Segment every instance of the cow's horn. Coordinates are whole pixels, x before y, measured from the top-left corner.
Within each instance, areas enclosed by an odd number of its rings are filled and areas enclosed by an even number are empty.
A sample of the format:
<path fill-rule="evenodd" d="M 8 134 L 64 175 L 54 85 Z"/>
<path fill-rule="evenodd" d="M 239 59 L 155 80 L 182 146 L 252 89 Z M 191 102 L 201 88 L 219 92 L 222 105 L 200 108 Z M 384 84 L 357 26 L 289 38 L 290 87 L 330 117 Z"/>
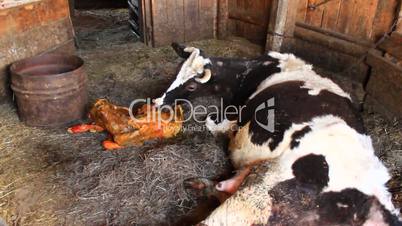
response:
<path fill-rule="evenodd" d="M 201 83 L 205 83 L 209 81 L 212 75 L 212 73 L 210 69 L 205 69 L 204 71 L 204 75 L 202 77 L 198 78 L 196 78 L 196 82 L 197 81 Z"/>

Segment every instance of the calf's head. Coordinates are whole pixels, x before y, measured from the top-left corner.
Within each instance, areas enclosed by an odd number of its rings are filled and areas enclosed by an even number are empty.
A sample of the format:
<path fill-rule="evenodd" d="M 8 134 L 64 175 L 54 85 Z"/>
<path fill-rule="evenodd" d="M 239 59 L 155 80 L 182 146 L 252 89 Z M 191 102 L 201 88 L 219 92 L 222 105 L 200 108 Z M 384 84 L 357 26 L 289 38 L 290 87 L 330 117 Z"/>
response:
<path fill-rule="evenodd" d="M 153 100 L 156 106 L 169 105 L 173 104 L 176 99 L 180 99 L 187 98 L 190 94 L 195 92 L 196 90 L 200 90 L 201 86 L 203 86 L 211 80 L 212 76 L 211 70 L 212 66 L 211 60 L 205 56 L 201 50 L 193 47 L 186 47 L 176 43 L 172 43 L 173 48 L 179 56 L 185 59 L 181 66 L 175 79 L 166 91 L 162 96 L 158 98 Z"/>

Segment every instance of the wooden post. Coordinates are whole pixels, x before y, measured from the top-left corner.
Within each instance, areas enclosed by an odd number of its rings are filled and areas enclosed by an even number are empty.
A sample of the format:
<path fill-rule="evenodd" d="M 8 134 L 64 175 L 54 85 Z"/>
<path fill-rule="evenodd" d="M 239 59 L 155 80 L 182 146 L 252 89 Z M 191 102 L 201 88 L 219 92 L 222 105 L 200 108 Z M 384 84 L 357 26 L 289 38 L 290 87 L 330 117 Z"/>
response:
<path fill-rule="evenodd" d="M 69 5 L 70 15 L 73 16 L 74 16 L 75 2 L 75 0 L 69 0 Z"/>
<path fill-rule="evenodd" d="M 223 39 L 227 37 L 228 33 L 228 21 L 229 17 L 228 8 L 228 0 L 217 0 L 217 6 L 218 4 L 217 11 L 217 21 L 216 25 L 217 29 L 217 37 L 215 38 L 222 39 Z"/>
<path fill-rule="evenodd" d="M 402 3 L 400 3 L 399 9 L 399 13 L 398 22 L 396 28 L 396 30 L 394 30 L 400 34 L 402 34 Z"/>
<path fill-rule="evenodd" d="M 279 51 L 288 50 L 290 43 L 292 39 L 295 27 L 296 22 L 296 18 L 299 0 L 273 0 L 272 3 L 271 14 L 269 23 L 268 28 L 266 46 L 266 51 L 274 50 L 275 51 Z"/>

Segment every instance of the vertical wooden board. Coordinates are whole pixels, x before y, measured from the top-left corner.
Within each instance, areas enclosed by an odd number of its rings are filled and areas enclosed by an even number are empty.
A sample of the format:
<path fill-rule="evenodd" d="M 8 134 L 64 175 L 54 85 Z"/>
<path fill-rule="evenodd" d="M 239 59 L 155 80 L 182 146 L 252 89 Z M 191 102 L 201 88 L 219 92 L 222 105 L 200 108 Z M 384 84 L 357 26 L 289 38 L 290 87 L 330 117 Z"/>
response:
<path fill-rule="evenodd" d="M 180 42 L 185 42 L 185 19 L 184 21 L 185 14 L 184 9 L 186 0 L 176 0 L 177 3 L 176 14 L 177 12 L 176 16 L 177 26 L 179 26 L 178 29 L 180 32 Z"/>
<path fill-rule="evenodd" d="M 372 1 L 367 1 L 363 3 L 366 4 L 366 7 L 361 7 L 361 14 L 364 15 L 365 21 L 366 21 L 365 26 L 361 26 L 365 28 L 363 29 L 358 30 L 362 38 L 369 40 L 372 36 L 373 32 L 373 26 L 377 9 L 378 8 L 379 0 L 370 0 Z"/>
<path fill-rule="evenodd" d="M 183 17 L 184 23 L 185 41 L 197 40 L 199 36 L 200 32 L 199 21 L 201 19 L 199 16 L 199 0 L 185 0 L 184 9 L 184 19 Z"/>
<path fill-rule="evenodd" d="M 323 12 L 324 14 L 323 7 L 318 7 L 314 9 L 311 9 L 307 8 L 306 17 L 306 23 L 313 26 L 321 27 L 322 24 Z M 322 1 L 320 0 L 308 0 L 308 4 L 318 4 Z"/>
<path fill-rule="evenodd" d="M 167 15 L 166 20 L 166 24 L 168 24 L 168 35 L 170 39 L 168 44 L 172 42 L 183 42 L 185 41 L 184 37 L 184 33 L 183 24 L 184 26 L 183 18 L 184 14 L 183 11 L 184 3 L 183 5 L 183 0 L 167 0 L 166 5 L 167 5 L 166 12 Z"/>
<path fill-rule="evenodd" d="M 252 11 L 250 12 L 251 14 L 255 13 L 260 17 L 261 17 L 264 22 L 263 26 L 267 26 L 268 25 L 269 15 L 269 11 L 267 7 L 266 0 L 262 0 L 258 1 L 253 1 L 254 5 L 253 3 Z"/>
<path fill-rule="evenodd" d="M 373 23 L 373 31 L 372 31 L 370 39 L 374 41 L 376 41 L 386 33 L 389 32 L 393 22 L 395 18 L 396 7 L 398 6 L 398 1 L 396 0 L 379 0 L 378 5 Z"/>
<path fill-rule="evenodd" d="M 154 46 L 159 46 L 164 45 L 169 42 L 168 41 L 168 36 L 165 32 L 169 29 L 166 26 L 166 4 L 166 0 L 152 0 L 151 3 L 152 14 L 153 28 L 153 42 Z"/>
<path fill-rule="evenodd" d="M 336 31 L 340 32 L 345 34 L 349 32 L 350 26 L 350 21 L 352 20 L 354 9 L 356 5 L 356 0 L 341 0 L 341 5 L 339 13 L 339 15 L 336 27 Z"/>
<path fill-rule="evenodd" d="M 217 5 L 218 9 L 217 20 L 216 26 L 217 24 L 217 38 L 222 39 L 227 37 L 230 32 L 229 23 L 229 0 L 217 0 L 218 6 Z"/>
<path fill-rule="evenodd" d="M 397 13 L 398 17 L 398 19 L 395 31 L 401 34 L 402 34 L 402 3 L 401 5 L 400 3 L 399 8 L 397 11 L 400 13 Z"/>
<path fill-rule="evenodd" d="M 247 38 L 253 42 L 258 44 L 265 45 L 265 41 L 267 34 L 268 23 L 270 19 L 270 10 L 272 6 L 272 0 L 229 0 L 228 4 L 229 14 L 228 29 L 230 33 L 239 36 Z"/>
<path fill-rule="evenodd" d="M 340 0 L 337 0 L 329 2 L 322 6 L 324 9 L 323 15 L 322 28 L 330 30 L 335 30 L 339 14 L 340 6 L 341 6 L 341 2 Z"/>
<path fill-rule="evenodd" d="M 237 7 L 237 0 L 228 0 L 228 11 L 230 12 L 236 9 Z"/>
<path fill-rule="evenodd" d="M 305 22 L 306 18 L 306 14 L 308 9 L 307 8 L 308 4 L 308 0 L 299 0 L 298 10 L 297 15 L 297 22 Z"/>
<path fill-rule="evenodd" d="M 199 24 L 199 29 L 200 31 L 198 39 L 202 39 L 213 38 L 214 36 L 214 28 L 216 25 L 214 22 L 217 11 L 216 4 L 216 0 L 199 0 L 199 13 L 200 17 Z"/>
<path fill-rule="evenodd" d="M 378 0 L 355 0 L 355 6 L 353 11 L 352 16 L 348 22 L 348 28 L 346 34 L 350 35 L 350 36 L 364 39 L 368 39 L 371 35 L 373 22 L 378 2 Z"/>
<path fill-rule="evenodd" d="M 154 46 L 153 31 L 152 9 L 151 1 L 152 0 L 142 0 L 142 2 L 143 10 L 142 8 L 143 13 L 142 20 L 143 18 L 144 30 L 144 38 L 145 44 L 150 46 Z"/>

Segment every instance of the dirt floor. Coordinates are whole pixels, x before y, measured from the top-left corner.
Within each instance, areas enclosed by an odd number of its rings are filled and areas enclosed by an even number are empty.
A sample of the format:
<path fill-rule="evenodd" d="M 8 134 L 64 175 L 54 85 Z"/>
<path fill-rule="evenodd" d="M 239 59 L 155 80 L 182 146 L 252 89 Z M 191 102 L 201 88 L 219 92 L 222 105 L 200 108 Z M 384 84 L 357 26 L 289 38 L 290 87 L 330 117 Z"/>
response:
<path fill-rule="evenodd" d="M 99 143 L 106 138 L 106 134 L 95 134 L 71 135 L 66 132 L 66 128 L 50 129 L 32 128 L 24 126 L 18 119 L 15 107 L 9 103 L 2 103 L 0 107 L 0 216 L 10 225 L 168 225 L 193 208 L 194 203 L 183 190 L 182 181 L 187 178 L 200 176 L 211 178 L 221 175 L 229 170 L 228 161 L 222 147 L 222 141 L 213 137 L 200 125 L 190 121 L 192 131 L 183 131 L 178 137 L 168 140 L 150 142 L 141 147 L 133 147 L 113 152 L 104 151 Z M 97 10 L 76 12 L 74 20 L 79 46 L 78 54 L 85 60 L 85 67 L 89 78 L 90 100 L 105 97 L 117 104 L 127 105 L 136 98 L 155 97 L 163 91 L 173 77 L 176 67 L 180 60 L 169 47 L 152 49 L 138 42 L 130 32 L 127 23 L 127 10 Z M 402 202 L 401 181 L 402 167 L 402 126 L 400 122 L 387 120 L 377 113 L 364 111 L 363 114 L 368 132 L 372 136 L 377 153 L 390 169 L 395 178 L 390 185 L 395 195 L 396 204 L 400 206 Z M 260 54 L 261 49 L 240 38 L 231 38 L 225 41 L 215 40 L 198 41 L 190 44 L 202 48 L 211 56 L 223 56 L 252 57 Z M 335 76 L 342 86 L 354 95 L 359 101 L 363 100 L 364 93 L 360 87 L 345 79 Z M 200 99 L 196 101 L 207 103 L 210 99 Z"/>

